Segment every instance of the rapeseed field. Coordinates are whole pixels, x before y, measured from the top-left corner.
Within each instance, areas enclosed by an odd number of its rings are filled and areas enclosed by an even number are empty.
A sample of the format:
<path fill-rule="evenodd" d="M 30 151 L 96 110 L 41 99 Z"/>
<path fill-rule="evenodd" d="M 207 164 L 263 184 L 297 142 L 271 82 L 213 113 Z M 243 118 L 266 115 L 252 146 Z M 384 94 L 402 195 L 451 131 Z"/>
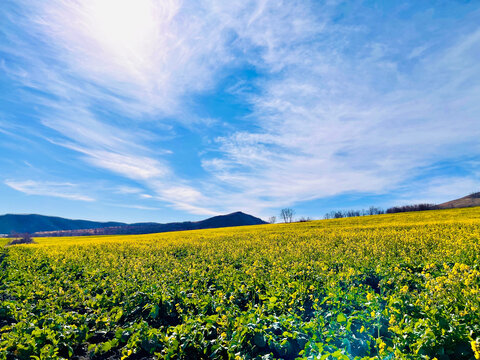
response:
<path fill-rule="evenodd" d="M 36 238 L 36 244 L 7 247 L 0 249 L 0 359 L 327 359 L 480 359 L 480 208 L 472 208 L 373 216 L 357 218 L 144 235 L 64 238 Z"/>

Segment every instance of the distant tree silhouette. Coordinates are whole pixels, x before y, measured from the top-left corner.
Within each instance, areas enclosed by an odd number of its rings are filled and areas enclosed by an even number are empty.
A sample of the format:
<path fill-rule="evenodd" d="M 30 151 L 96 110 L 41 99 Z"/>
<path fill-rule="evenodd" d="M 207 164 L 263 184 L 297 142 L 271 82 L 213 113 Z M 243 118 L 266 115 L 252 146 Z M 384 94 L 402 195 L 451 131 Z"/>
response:
<path fill-rule="evenodd" d="M 270 224 L 274 224 L 276 221 L 276 216 L 271 216 L 268 220 L 268 221 Z"/>
<path fill-rule="evenodd" d="M 334 219 L 350 217 L 354 217 L 372 215 L 378 215 L 386 213 L 383 209 L 372 206 L 368 209 L 354 210 L 348 210 L 342 211 L 338 210 L 334 210 L 324 215 L 324 219 Z"/>
<path fill-rule="evenodd" d="M 12 240 L 7 244 L 10 245 L 25 244 L 34 243 L 33 239 L 29 233 L 20 233 L 12 232 L 9 236 Z"/>
<path fill-rule="evenodd" d="M 436 210 L 440 208 L 437 205 L 433 204 L 424 203 L 422 204 L 409 205 L 401 206 L 397 206 L 389 208 L 388 208 L 386 212 L 389 213 L 408 212 L 417 211 Z"/>
<path fill-rule="evenodd" d="M 282 218 L 285 223 L 291 223 L 295 212 L 293 209 L 289 208 L 283 208 L 280 213 L 280 217 Z"/>
<path fill-rule="evenodd" d="M 368 210 L 368 215 L 376 215 L 383 214 L 385 213 L 383 209 L 377 208 L 373 206 L 371 206 Z"/>

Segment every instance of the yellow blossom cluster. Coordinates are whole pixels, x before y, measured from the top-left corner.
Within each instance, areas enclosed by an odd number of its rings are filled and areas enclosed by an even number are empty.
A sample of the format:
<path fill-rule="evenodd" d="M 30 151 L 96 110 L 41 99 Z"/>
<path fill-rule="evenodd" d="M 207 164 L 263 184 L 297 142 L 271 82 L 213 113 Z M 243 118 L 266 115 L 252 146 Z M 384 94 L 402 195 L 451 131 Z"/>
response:
<path fill-rule="evenodd" d="M 0 360 L 19 358 L 56 359 L 74 357 L 171 359 L 175 358 L 248 359 L 260 358 L 415 359 L 454 358 L 460 350 L 465 357 L 480 359 L 479 329 L 480 313 L 480 208 L 396 214 L 309 222 L 142 235 L 58 238 L 37 238 L 35 244 L 4 248 L 0 253 Z"/>

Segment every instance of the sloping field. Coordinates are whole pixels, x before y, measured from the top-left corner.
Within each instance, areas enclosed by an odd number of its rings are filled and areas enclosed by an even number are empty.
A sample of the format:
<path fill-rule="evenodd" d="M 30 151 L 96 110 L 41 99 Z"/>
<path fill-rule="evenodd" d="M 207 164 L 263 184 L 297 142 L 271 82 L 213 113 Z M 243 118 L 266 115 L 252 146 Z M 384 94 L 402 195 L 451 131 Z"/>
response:
<path fill-rule="evenodd" d="M 311 222 L 144 235 L 68 238 L 38 238 L 38 244 L 11 247 L 1 250 L 0 277 L 0 359 L 47 359 L 62 358 L 85 359 L 152 359 L 355 359 L 480 359 L 480 208 L 408 213 Z"/>
<path fill-rule="evenodd" d="M 454 200 L 443 203 L 438 205 L 441 209 L 457 208 L 470 207 L 480 206 L 480 193 L 478 192 L 467 196 Z"/>

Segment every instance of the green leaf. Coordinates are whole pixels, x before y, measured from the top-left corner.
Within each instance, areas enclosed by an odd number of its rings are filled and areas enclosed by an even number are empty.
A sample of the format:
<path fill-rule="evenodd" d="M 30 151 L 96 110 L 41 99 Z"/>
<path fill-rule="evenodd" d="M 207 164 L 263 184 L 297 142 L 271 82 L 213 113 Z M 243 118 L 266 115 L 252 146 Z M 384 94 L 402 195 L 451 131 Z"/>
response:
<path fill-rule="evenodd" d="M 346 316 L 342 313 L 341 313 L 337 315 L 337 322 L 342 323 L 346 322 L 347 320 Z"/>

